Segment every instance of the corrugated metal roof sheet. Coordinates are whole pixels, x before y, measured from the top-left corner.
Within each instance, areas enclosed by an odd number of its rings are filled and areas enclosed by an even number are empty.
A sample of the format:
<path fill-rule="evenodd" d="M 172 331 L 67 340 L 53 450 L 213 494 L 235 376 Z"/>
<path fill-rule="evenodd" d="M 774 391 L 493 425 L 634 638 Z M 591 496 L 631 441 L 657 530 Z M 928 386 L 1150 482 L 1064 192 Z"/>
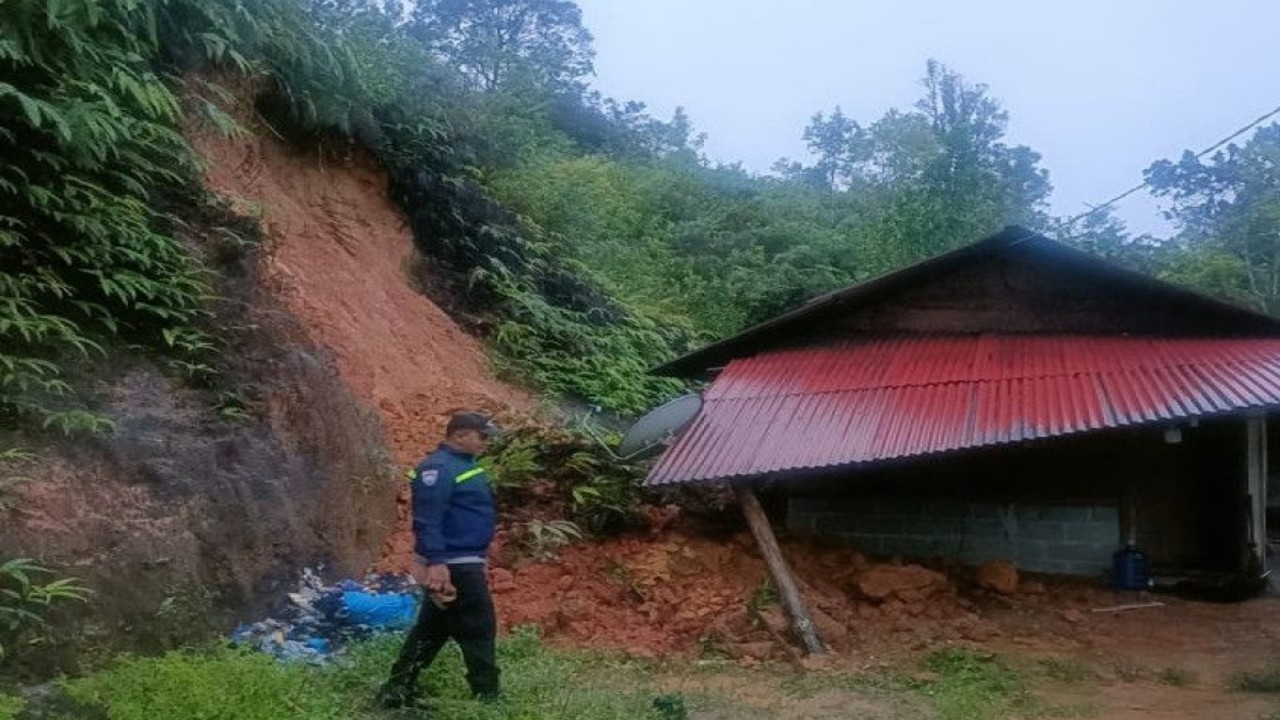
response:
<path fill-rule="evenodd" d="M 784 471 L 849 465 L 1148 423 L 1280 405 L 1280 338 L 1201 339 L 1052 336 L 894 337 L 821 347 L 779 351 L 731 361 L 707 391 L 702 412 L 660 459 L 647 480 L 653 485 L 753 476 Z"/>

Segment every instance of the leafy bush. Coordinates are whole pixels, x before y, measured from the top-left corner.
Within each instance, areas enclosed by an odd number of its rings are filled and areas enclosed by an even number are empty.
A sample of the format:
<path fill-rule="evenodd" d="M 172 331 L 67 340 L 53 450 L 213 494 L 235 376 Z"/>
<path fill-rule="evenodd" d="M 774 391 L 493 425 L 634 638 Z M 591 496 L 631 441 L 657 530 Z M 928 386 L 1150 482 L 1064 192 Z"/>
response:
<path fill-rule="evenodd" d="M 483 462 L 494 488 L 521 487 L 535 480 L 544 473 L 545 469 L 540 460 L 540 439 L 533 433 L 521 432 L 502 439 L 486 453 Z"/>
<path fill-rule="evenodd" d="M 583 537 L 581 529 L 571 521 L 561 520 L 545 520 L 535 519 L 525 525 L 523 533 L 523 543 L 534 559 L 543 560 L 555 559 L 558 550 L 569 545 Z"/>
<path fill-rule="evenodd" d="M 20 698 L 14 697 L 6 694 L 0 693 L 0 720 L 15 720 L 25 704 Z"/>
<path fill-rule="evenodd" d="M 620 460 L 590 432 L 562 429 L 523 428 L 510 433 L 485 456 L 484 462 L 504 504 L 527 510 L 537 501 L 551 516 L 570 517 L 575 533 L 580 526 L 600 535 L 630 526 L 640 500 L 643 472 L 638 465 Z"/>
<path fill-rule="evenodd" d="M 0 133 L 5 162 L 0 168 L 0 247 L 5 257 L 0 273 L 0 413 L 33 415 L 65 429 L 107 430 L 105 421 L 52 406 L 51 397 L 67 391 L 60 364 L 69 356 L 88 357 L 100 350 L 103 336 L 165 346 L 189 357 L 210 348 L 196 325 L 208 288 L 198 266 L 170 232 L 182 221 L 161 209 L 159 188 L 186 185 L 195 171 L 194 159 L 177 128 L 181 103 L 148 62 L 158 50 L 156 39 L 143 30 L 157 22 L 155 7 L 143 2 L 50 2 L 18 0 L 6 4 L 0 35 Z"/>
<path fill-rule="evenodd" d="M 541 230 L 498 204 L 475 182 L 421 169 L 400 174 L 393 197 L 408 211 L 418 248 L 450 270 L 465 274 L 471 304 L 497 316 L 491 343 L 499 353 L 501 365 L 550 393 L 580 397 L 625 414 L 637 414 L 681 391 L 683 383 L 646 374 L 649 368 L 692 344 L 696 336 L 686 323 L 661 321 L 612 297 L 598 285 L 586 267 L 554 252 L 554 245 L 541 239 Z"/>
<path fill-rule="evenodd" d="M 344 696 L 335 688 L 323 683 L 317 670 L 299 665 L 284 665 L 263 654 L 219 649 L 210 653 L 173 652 L 157 658 L 125 658 L 113 668 L 70 683 L 68 687 L 73 697 L 82 703 L 105 707 L 113 720 L 141 720 L 155 718 L 204 718 L 222 717 L 250 720 L 269 720 L 289 718 L 340 719 L 357 716 L 364 699 Z"/>
<path fill-rule="evenodd" d="M 7 662 L 25 646 L 39 643 L 41 634 L 48 626 L 48 614 L 59 605 L 74 602 L 86 602 L 91 592 L 72 577 L 40 581 L 55 573 L 26 558 L 16 558 L 0 564 L 0 662 Z"/>

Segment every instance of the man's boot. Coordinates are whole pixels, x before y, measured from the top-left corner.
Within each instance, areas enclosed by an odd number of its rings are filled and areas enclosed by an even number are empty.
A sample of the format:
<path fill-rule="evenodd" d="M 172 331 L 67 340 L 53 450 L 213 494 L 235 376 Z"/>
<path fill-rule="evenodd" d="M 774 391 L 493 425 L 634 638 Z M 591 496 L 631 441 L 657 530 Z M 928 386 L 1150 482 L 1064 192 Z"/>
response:
<path fill-rule="evenodd" d="M 418 707 L 416 694 L 410 688 L 398 683 L 388 682 L 381 687 L 375 697 L 374 702 L 377 707 L 381 709 L 392 710 L 405 708 Z"/>

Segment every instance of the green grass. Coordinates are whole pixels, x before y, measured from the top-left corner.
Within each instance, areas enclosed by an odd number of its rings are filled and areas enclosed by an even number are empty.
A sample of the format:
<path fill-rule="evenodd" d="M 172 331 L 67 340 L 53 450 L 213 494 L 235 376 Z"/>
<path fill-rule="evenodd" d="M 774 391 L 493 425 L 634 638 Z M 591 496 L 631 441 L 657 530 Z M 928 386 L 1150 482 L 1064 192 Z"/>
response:
<path fill-rule="evenodd" d="M 1031 703 L 1031 697 L 1021 676 L 994 655 L 965 650 L 949 649 L 933 653 L 924 661 L 924 669 L 937 675 L 937 680 L 921 684 L 921 690 L 934 706 L 940 720 L 965 720 L 1002 718 L 1017 713 L 1022 716 Z"/>
<path fill-rule="evenodd" d="M 1156 679 L 1163 684 L 1175 687 L 1187 687 L 1195 683 L 1195 674 L 1191 671 L 1182 668 L 1170 666 L 1160 670 L 1156 675 Z"/>
<path fill-rule="evenodd" d="M 1235 677 L 1232 684 L 1236 690 L 1255 693 L 1280 693 L 1280 665 L 1262 670 L 1249 672 L 1240 674 Z"/>
<path fill-rule="evenodd" d="M 123 658 L 109 669 L 63 684 L 69 695 L 84 705 L 104 709 L 109 720 L 153 720 L 157 718 L 234 718 L 238 720 L 353 720 L 404 716 L 375 710 L 369 703 L 399 648 L 399 638 L 388 636 L 357 645 L 339 662 L 325 668 L 281 663 L 263 655 L 221 648 L 204 651 L 181 651 L 154 658 Z M 642 662 L 597 654 L 564 653 L 544 648 L 535 634 L 524 632 L 499 643 L 506 700 L 494 706 L 469 700 L 457 651 L 446 651 L 422 682 L 436 716 L 460 720 L 510 719 L 515 720 L 634 720 L 648 718 L 660 720 L 669 715 L 653 709 L 659 692 L 647 682 Z M 670 707 L 676 701 L 667 697 L 663 705 Z"/>
<path fill-rule="evenodd" d="M 899 708 L 908 708 L 909 698 L 921 698 L 931 707 L 939 720 L 997 720 L 1005 718 L 1086 717 L 1096 714 L 1096 708 L 1089 704 L 1063 705 L 1047 704 L 1036 697 L 1019 671 L 994 654 L 958 649 L 948 649 L 932 653 L 917 667 L 900 667 L 889 671 L 852 674 L 840 673 L 804 673 L 783 680 L 782 689 L 790 696 L 801 698 L 829 691 L 838 691 L 872 697 L 892 697 Z M 1074 660 L 1046 659 L 1039 662 L 1049 677 L 1068 683 L 1080 683 L 1094 676 L 1087 666 Z"/>
<path fill-rule="evenodd" d="M 0 720 L 14 720 L 19 710 L 21 710 L 24 704 L 21 699 L 4 694 L 0 694 Z"/>

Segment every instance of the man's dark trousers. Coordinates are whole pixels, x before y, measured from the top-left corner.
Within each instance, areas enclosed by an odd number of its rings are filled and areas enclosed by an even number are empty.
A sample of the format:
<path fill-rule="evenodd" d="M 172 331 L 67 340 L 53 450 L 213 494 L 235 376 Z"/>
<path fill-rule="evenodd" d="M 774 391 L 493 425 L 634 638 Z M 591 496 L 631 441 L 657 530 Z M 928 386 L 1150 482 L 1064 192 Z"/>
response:
<path fill-rule="evenodd" d="M 449 565 L 451 580 L 457 591 L 457 597 L 443 609 L 436 607 L 429 598 L 425 598 L 417 620 L 407 637 L 398 659 L 392 668 L 389 686 L 411 695 L 420 672 L 429 666 L 443 646 L 452 638 L 460 647 L 467 670 L 467 680 L 474 695 L 482 699 L 496 699 L 499 694 L 499 672 L 496 661 L 496 615 L 488 587 L 485 566 L 480 563 Z"/>

